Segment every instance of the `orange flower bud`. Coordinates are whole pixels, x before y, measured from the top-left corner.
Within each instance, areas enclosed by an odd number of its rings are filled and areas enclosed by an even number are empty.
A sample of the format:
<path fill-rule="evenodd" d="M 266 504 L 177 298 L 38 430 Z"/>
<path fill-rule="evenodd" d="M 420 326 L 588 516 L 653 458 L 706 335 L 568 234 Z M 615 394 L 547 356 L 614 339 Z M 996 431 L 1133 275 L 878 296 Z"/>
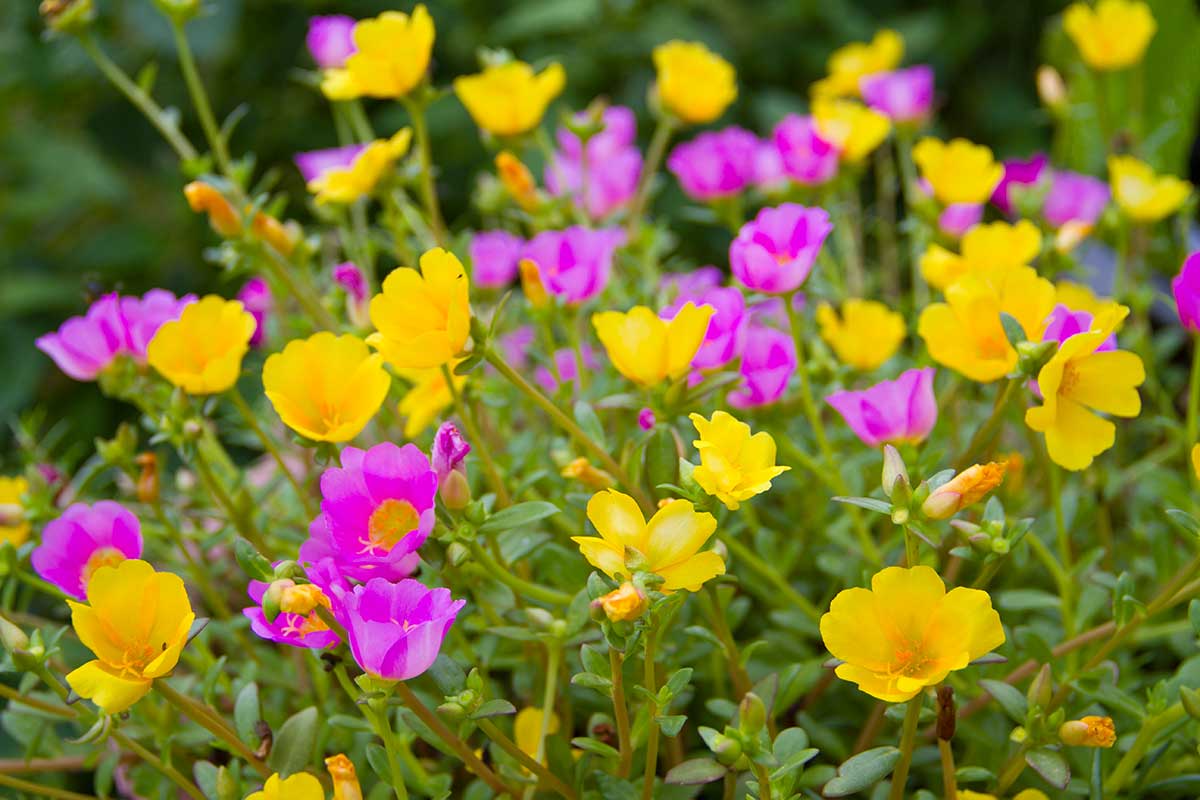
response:
<path fill-rule="evenodd" d="M 325 764 L 333 782 L 333 800 L 362 800 L 362 793 L 353 762 L 345 754 L 338 754 L 325 759 Z"/>
<path fill-rule="evenodd" d="M 252 224 L 252 231 L 256 237 L 262 240 L 285 256 L 290 255 L 301 237 L 302 231 L 297 223 L 291 221 L 284 223 L 265 213 L 259 212 L 254 216 Z"/>
<path fill-rule="evenodd" d="M 617 589 L 599 598 L 596 602 L 603 610 L 609 620 L 615 622 L 635 620 L 645 613 L 648 605 L 646 596 L 634 586 L 632 582 L 626 581 Z"/>
<path fill-rule="evenodd" d="M 210 224 L 215 232 L 224 237 L 233 237 L 239 235 L 242 229 L 241 220 L 236 210 L 218 190 L 209 184 L 199 181 L 194 181 L 184 186 L 184 194 L 192 210 L 197 213 L 207 213 Z"/>
<path fill-rule="evenodd" d="M 136 496 L 141 503 L 153 503 L 157 501 L 159 494 L 159 474 L 156 454 L 152 452 L 144 452 L 135 457 L 135 462 L 141 469 L 136 485 Z"/>
<path fill-rule="evenodd" d="M 610 474 L 592 465 L 586 457 L 580 457 L 567 464 L 561 471 L 561 475 L 566 478 L 578 480 L 592 490 L 600 490 L 609 488 L 615 485 L 615 481 Z"/>
<path fill-rule="evenodd" d="M 538 201 L 535 182 L 531 172 L 520 160 L 509 151 L 505 150 L 500 152 L 495 159 L 495 163 L 500 181 L 522 209 L 530 211 L 537 207 Z"/>
<path fill-rule="evenodd" d="M 529 259 L 521 259 L 519 265 L 522 289 L 532 308 L 543 308 L 549 301 L 549 296 L 541 280 L 537 264 Z"/>
<path fill-rule="evenodd" d="M 1086 716 L 1078 720 L 1067 721 L 1059 728 L 1059 736 L 1063 744 L 1070 746 L 1080 746 L 1102 748 L 1110 748 L 1115 744 L 1116 738 L 1115 727 L 1111 717 Z"/>
<path fill-rule="evenodd" d="M 948 482 L 932 492 L 922 506 L 923 513 L 931 519 L 946 519 L 963 509 L 977 502 L 1002 483 L 1008 462 L 991 462 L 986 464 L 976 464 L 961 472 Z"/>

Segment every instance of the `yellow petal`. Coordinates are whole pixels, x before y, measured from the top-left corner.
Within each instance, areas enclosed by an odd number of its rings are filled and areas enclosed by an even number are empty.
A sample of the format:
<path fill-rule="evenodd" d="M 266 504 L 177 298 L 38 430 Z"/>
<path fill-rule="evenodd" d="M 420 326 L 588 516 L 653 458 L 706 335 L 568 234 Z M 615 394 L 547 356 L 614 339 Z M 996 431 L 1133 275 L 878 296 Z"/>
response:
<path fill-rule="evenodd" d="M 670 592 L 682 589 L 694 592 L 699 590 L 705 582 L 712 578 L 725 573 L 726 569 L 722 556 L 711 550 L 698 553 L 690 558 L 669 567 L 655 570 L 665 581 L 662 587 L 663 592 Z"/>
<path fill-rule="evenodd" d="M 593 537 L 572 537 L 572 541 L 579 545 L 580 552 L 591 565 L 613 578 L 619 575 L 627 575 L 628 571 L 625 566 L 625 559 L 624 548 L 613 544 L 601 538 Z"/>
<path fill-rule="evenodd" d="M 647 549 L 644 553 L 650 563 L 652 570 L 662 575 L 662 569 L 670 567 L 694 555 L 712 535 L 716 528 L 716 518 L 706 512 L 696 512 L 692 503 L 686 500 L 677 499 L 670 501 L 656 512 L 647 524 L 645 533 Z"/>
<path fill-rule="evenodd" d="M 1137 389 L 1145 380 L 1144 366 L 1139 356 L 1129 351 L 1100 351 L 1070 363 L 1074 380 L 1067 394 L 1074 401 L 1101 412 L 1124 417 L 1136 417 L 1141 411 L 1141 402 Z"/>
<path fill-rule="evenodd" d="M 131 679 L 109 671 L 99 660 L 93 660 L 70 672 L 66 677 L 67 683 L 79 696 L 91 700 L 108 714 L 115 714 L 127 709 L 152 689 L 152 681 L 145 679 Z"/>
<path fill-rule="evenodd" d="M 608 489 L 597 493 L 591 497 L 587 505 L 587 516 L 604 540 L 615 546 L 630 546 L 644 551 L 646 544 L 646 524 L 645 519 L 637 503 L 632 497 L 612 489 Z"/>

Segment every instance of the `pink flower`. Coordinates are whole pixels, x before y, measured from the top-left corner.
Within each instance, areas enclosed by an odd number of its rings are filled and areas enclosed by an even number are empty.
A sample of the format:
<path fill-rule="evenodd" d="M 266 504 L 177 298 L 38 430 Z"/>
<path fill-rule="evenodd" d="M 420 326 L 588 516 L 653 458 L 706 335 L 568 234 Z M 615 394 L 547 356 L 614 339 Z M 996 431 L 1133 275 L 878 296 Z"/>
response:
<path fill-rule="evenodd" d="M 939 229 L 944 233 L 955 238 L 960 238 L 971 228 L 980 222 L 983 216 L 983 205 L 974 203 L 962 203 L 946 206 L 939 215 L 938 222 Z"/>
<path fill-rule="evenodd" d="M 581 303 L 601 293 L 607 285 L 611 274 L 614 251 L 625 243 L 625 232 L 618 228 L 590 229 L 579 226 L 573 226 L 561 231 L 546 231 L 538 234 L 526 244 L 522 256 L 533 261 L 537 266 L 541 280 L 548 292 L 572 304 Z"/>
<path fill-rule="evenodd" d="M 118 503 L 111 501 L 100 501 L 91 506 L 80 503 L 71 505 L 57 518 L 45 526 L 41 544 L 31 554 L 31 564 L 38 575 L 73 598 L 85 601 L 88 580 L 98 567 L 116 564 L 126 559 L 138 559 L 142 552 L 142 539 L 139 521 L 135 515 Z"/>
<path fill-rule="evenodd" d="M 297 153 L 294 157 L 294 162 L 301 173 L 306 183 L 311 183 L 330 169 L 340 169 L 349 168 L 353 163 L 356 157 L 367 147 L 363 144 L 353 144 L 340 147 Z"/>
<path fill-rule="evenodd" d="M 700 293 L 709 288 L 717 287 L 722 283 L 724 276 L 720 269 L 712 265 L 708 265 L 685 272 L 663 274 L 660 280 L 660 290 L 670 298 L 675 299 Z"/>
<path fill-rule="evenodd" d="M 699 369 L 709 369 L 722 366 L 732 360 L 740 350 L 746 313 L 745 298 L 738 288 L 714 286 L 698 292 L 680 293 L 672 304 L 662 311 L 661 316 L 665 319 L 672 319 L 685 303 L 690 302 L 696 305 L 710 305 L 714 310 L 704 340 L 692 361 L 692 366 Z"/>
<path fill-rule="evenodd" d="M 521 237 L 503 230 L 477 232 L 472 238 L 469 248 L 472 281 L 477 285 L 484 288 L 493 288 L 506 286 L 516 279 L 519 268 L 518 264 L 525 242 Z"/>
<path fill-rule="evenodd" d="M 1188 330 L 1195 332 L 1200 332 L 1200 252 L 1190 254 L 1184 262 L 1180 272 L 1172 281 L 1172 289 L 1181 323 Z"/>
<path fill-rule="evenodd" d="M 753 183 L 760 188 L 767 191 L 786 188 L 789 183 L 790 179 L 784 166 L 782 156 L 778 147 L 773 138 L 759 140 L 755 155 Z"/>
<path fill-rule="evenodd" d="M 352 36 L 355 20 L 351 17 L 343 15 L 330 15 L 310 17 L 306 43 L 307 47 L 315 62 L 323 69 L 333 69 L 342 67 L 348 57 L 357 50 Z"/>
<path fill-rule="evenodd" d="M 1048 157 L 1040 152 L 1023 161 L 1012 159 L 1003 161 L 1004 172 L 1001 180 L 993 192 L 991 202 L 1006 215 L 1011 216 L 1015 214 L 1011 189 L 1014 185 L 1026 187 L 1034 186 L 1040 181 L 1048 164 Z"/>
<path fill-rule="evenodd" d="M 1110 197 L 1110 189 L 1108 183 L 1090 176 L 1063 170 L 1054 170 L 1051 179 L 1050 188 L 1045 198 L 1042 213 L 1047 222 L 1056 228 L 1060 227 L 1069 222 L 1078 222 L 1090 225 L 1094 225 L 1108 204 Z"/>
<path fill-rule="evenodd" d="M 671 153 L 667 161 L 668 168 L 677 178 L 684 192 L 694 200 L 707 201 L 735 195 L 743 191 L 755 178 L 759 139 L 752 133 L 734 125 L 717 132 L 702 133 L 690 141 L 677 145 Z"/>
<path fill-rule="evenodd" d="M 250 345 L 254 347 L 260 346 L 265 336 L 265 324 L 267 316 L 272 312 L 274 306 L 272 294 L 266 281 L 258 277 L 254 277 L 247 281 L 238 293 L 237 298 L 256 320 L 256 328 L 250 339 Z"/>
<path fill-rule="evenodd" d="M 653 430 L 656 424 L 656 416 L 652 409 L 648 408 L 643 408 L 638 412 L 637 421 L 640 428 L 645 431 Z"/>
<path fill-rule="evenodd" d="M 1060 344 L 1072 336 L 1092 330 L 1093 315 L 1086 311 L 1073 311 L 1062 303 L 1056 305 L 1047 319 L 1047 325 L 1041 341 L 1054 341 Z M 1117 342 L 1115 334 L 1113 334 L 1096 348 L 1097 352 L 1117 349 Z"/>
<path fill-rule="evenodd" d="M 36 346 L 52 358 L 62 371 L 76 380 L 85 381 L 93 380 L 120 356 L 127 355 L 139 363 L 145 363 L 146 347 L 162 323 L 178 318 L 185 306 L 197 299 L 192 294 L 177 299 L 173 293 L 155 288 L 141 298 L 108 294 L 94 302 L 83 317 L 71 317 L 56 332 L 44 335 L 36 340 Z"/>
<path fill-rule="evenodd" d="M 869 106 L 879 111 L 898 123 L 922 121 L 929 116 L 934 98 L 934 71 L 929 65 L 919 65 L 908 68 L 862 76 L 859 83 L 863 98 Z"/>
<path fill-rule="evenodd" d="M 797 367 L 797 358 L 794 343 L 789 335 L 773 328 L 762 326 L 752 326 L 747 329 L 740 368 L 743 379 L 743 386 L 727 395 L 727 400 L 733 407 L 742 409 L 771 404 L 779 400 L 787 389 L 788 382 Z"/>
<path fill-rule="evenodd" d="M 424 673 L 436 659 L 444 639 L 465 601 L 453 599 L 447 588 L 431 589 L 412 579 L 391 583 L 381 578 L 373 578 L 364 585 L 356 586 L 344 596 L 339 620 L 346 628 L 352 653 L 359 666 L 368 673 L 387 680 L 408 680 Z"/>
<path fill-rule="evenodd" d="M 262 602 L 269 585 L 261 581 L 251 580 L 246 591 L 255 605 L 243 609 L 243 614 L 250 622 L 252 631 L 262 639 L 285 645 L 315 649 L 322 649 L 337 646 L 341 641 L 340 637 L 328 627 L 315 611 L 305 615 L 290 613 L 280 613 L 273 622 L 268 622 L 262 608 Z M 312 583 L 320 588 L 329 600 L 331 613 L 349 587 L 337 573 L 331 559 L 325 559 L 320 563 L 309 567 L 306 572 Z"/>
<path fill-rule="evenodd" d="M 735 278 L 749 289 L 775 294 L 794 292 L 808 277 L 822 245 L 833 227 L 829 215 L 824 209 L 807 207 L 792 203 L 786 203 L 776 207 L 764 207 L 754 219 L 744 224 L 730 247 L 731 270 Z"/>
<path fill-rule="evenodd" d="M 570 348 L 563 348 L 556 351 L 554 355 L 554 364 L 557 376 L 548 368 L 540 365 L 535 372 L 535 380 L 544 391 L 550 394 L 555 393 L 562 384 L 574 383 L 578 377 L 578 365 L 574 350 Z M 585 368 L 589 370 L 595 369 L 598 365 L 594 351 L 584 343 L 581 347 L 581 353 Z"/>
<path fill-rule="evenodd" d="M 934 367 L 907 370 L 894 380 L 885 380 L 862 391 L 840 391 L 828 396 L 827 401 L 842 417 L 864 444 L 870 447 L 877 447 L 883 443 L 920 442 L 929 434 L 937 420 L 937 406 L 933 391 Z"/>
<path fill-rule="evenodd" d="M 465 440 L 452 422 L 446 421 L 441 424 L 435 433 L 431 455 L 431 463 L 439 484 L 443 483 L 452 471 L 459 471 L 465 474 L 465 467 L 464 460 L 471 450 L 471 445 Z"/>
<path fill-rule="evenodd" d="M 335 282 L 343 288 L 347 296 L 347 314 L 353 324 L 360 327 L 366 327 L 369 323 L 369 308 L 370 294 L 365 276 L 361 269 L 351 262 L 344 262 L 333 267 L 332 276 Z"/>
<path fill-rule="evenodd" d="M 434 502 L 438 481 L 427 457 L 414 445 L 398 446 L 386 441 L 365 451 L 347 446 L 341 452 L 341 467 L 328 468 L 321 477 L 321 512 L 310 525 L 310 537 L 300 548 L 301 561 L 316 563 L 325 558 L 332 558 L 341 574 L 357 580 L 367 580 L 376 576 L 397 579 L 411 574 L 418 564 L 417 550 L 431 532 L 435 519 Z"/>
<path fill-rule="evenodd" d="M 525 369 L 528 364 L 528 354 L 530 349 L 536 341 L 537 337 L 534 329 L 526 324 L 513 329 L 499 337 L 498 342 L 505 360 L 516 369 Z"/>
<path fill-rule="evenodd" d="M 804 185 L 815 185 L 827 182 L 837 174 L 839 155 L 837 146 L 819 137 L 813 117 L 788 114 L 774 129 L 773 136 L 786 174 L 795 181 Z"/>
<path fill-rule="evenodd" d="M 586 186 L 584 210 L 591 219 L 601 219 L 625 205 L 635 194 L 642 168 L 642 156 L 635 143 L 636 121 L 631 109 L 620 106 L 610 106 L 603 111 L 603 129 L 589 139 L 584 160 L 584 150 L 578 137 L 565 127 L 558 128 L 557 135 L 559 149 L 553 153 L 544 175 L 547 191 L 553 196 L 571 195 L 578 204 L 580 190 Z M 588 116 L 582 111 L 575 119 L 582 121 Z"/>

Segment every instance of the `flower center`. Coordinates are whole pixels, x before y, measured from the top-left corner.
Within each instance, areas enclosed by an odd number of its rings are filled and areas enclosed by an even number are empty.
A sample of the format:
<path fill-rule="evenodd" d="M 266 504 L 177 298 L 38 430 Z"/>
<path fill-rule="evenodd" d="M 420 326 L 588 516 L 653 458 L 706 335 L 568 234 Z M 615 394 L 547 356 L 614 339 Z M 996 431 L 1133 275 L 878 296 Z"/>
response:
<path fill-rule="evenodd" d="M 893 673 L 908 677 L 915 677 L 924 673 L 932 659 L 922 652 L 920 646 L 907 643 L 899 644 L 894 653 Z"/>
<path fill-rule="evenodd" d="M 114 566 L 122 562 L 126 558 L 123 552 L 113 547 L 100 547 L 92 554 L 84 566 L 81 575 L 81 586 L 86 596 L 86 589 L 93 574 L 100 568 L 106 566 Z"/>
<path fill-rule="evenodd" d="M 1078 373 L 1073 363 L 1067 362 L 1063 368 L 1058 394 L 1061 396 L 1069 396 L 1073 391 L 1079 379 Z"/>
<path fill-rule="evenodd" d="M 409 533 L 417 528 L 420 516 L 414 506 L 406 501 L 389 498 L 379 505 L 371 514 L 368 525 L 368 538 L 359 540 L 362 547 L 361 553 L 374 555 L 378 551 L 385 553 L 389 551 Z"/>
<path fill-rule="evenodd" d="M 288 614 L 281 628 L 282 632 L 288 636 L 302 637 L 312 633 L 328 630 L 328 627 L 315 611 L 305 617 L 298 614 Z"/>

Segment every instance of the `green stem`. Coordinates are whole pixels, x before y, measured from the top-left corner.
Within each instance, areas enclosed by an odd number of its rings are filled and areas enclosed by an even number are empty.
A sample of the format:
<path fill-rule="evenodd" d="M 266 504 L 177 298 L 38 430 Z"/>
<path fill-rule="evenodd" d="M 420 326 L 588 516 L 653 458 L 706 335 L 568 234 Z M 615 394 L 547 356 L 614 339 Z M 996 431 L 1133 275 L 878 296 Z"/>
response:
<path fill-rule="evenodd" d="M 464 543 L 475 559 L 491 576 L 520 594 L 537 601 L 554 605 L 568 606 L 573 599 L 573 595 L 522 579 L 509 570 L 501 566 L 487 550 L 474 541 L 465 541 Z"/>
<path fill-rule="evenodd" d="M 448 364 L 443 364 L 441 368 L 455 407 L 466 429 L 471 445 L 479 456 L 489 483 L 496 495 L 497 507 L 502 508 L 512 505 L 512 501 L 498 468 L 485 439 L 477 424 L 473 412 L 454 384 L 454 377 Z"/>
<path fill-rule="evenodd" d="M 344 643 L 349 644 L 349 638 L 346 630 L 335 618 L 330 610 L 323 605 L 318 604 L 313 608 L 318 617 L 326 624 L 327 628 L 337 634 Z"/>
<path fill-rule="evenodd" d="M 656 718 L 658 711 L 657 704 L 654 698 L 657 694 L 657 687 L 655 663 L 655 630 L 651 628 L 645 632 L 644 644 L 643 685 L 651 698 L 647 702 L 647 734 L 645 764 L 643 776 L 642 800 L 652 800 L 656 775 L 659 738 L 659 728 Z"/>
<path fill-rule="evenodd" d="M 1160 732 L 1186 717 L 1187 713 L 1182 704 L 1178 702 L 1159 713 L 1145 720 L 1133 743 L 1103 783 L 1105 797 L 1117 797 Z"/>
<path fill-rule="evenodd" d="M 879 223 L 877 228 L 882 280 L 887 295 L 892 302 L 898 302 L 900 298 L 900 266 L 899 249 L 896 234 L 896 171 L 893 153 L 889 146 L 878 148 L 875 154 L 876 194 L 876 205 L 879 217 Z"/>
<path fill-rule="evenodd" d="M 629 208 L 629 215 L 626 227 L 627 235 L 632 239 L 638 225 L 648 199 L 650 188 L 661 164 L 674 129 L 674 122 L 664 114 L 659 120 L 652 137 L 634 198 Z"/>
<path fill-rule="evenodd" d="M 1058 557 L 1062 570 L 1062 579 L 1060 583 L 1060 606 L 1065 638 L 1070 638 L 1075 634 L 1074 611 L 1074 587 L 1072 581 L 1073 558 L 1069 533 L 1062 504 L 1062 473 L 1058 466 L 1048 460 L 1051 499 L 1054 512 Z"/>
<path fill-rule="evenodd" d="M 906 212 L 911 218 L 916 205 L 916 196 L 917 176 L 911 153 L 912 145 L 912 134 L 906 126 L 898 126 L 896 132 L 896 142 L 897 160 L 900 169 L 902 194 L 905 200 Z M 912 219 L 913 224 L 908 233 L 913 311 L 925 308 L 929 301 L 929 288 L 925 282 L 920 270 L 920 261 L 924 246 L 924 226 L 918 219 Z"/>
<path fill-rule="evenodd" d="M 390 779 L 389 783 L 392 787 L 397 800 L 407 800 L 408 794 L 400 767 L 395 734 L 388 716 L 386 703 L 381 708 L 372 707 L 369 712 L 370 722 L 383 742 L 388 764 Z"/>
<path fill-rule="evenodd" d="M 981 427 L 977 429 L 963 454 L 955 463 L 955 469 L 960 471 L 972 465 L 983 450 L 988 446 L 1002 424 L 1007 410 L 1012 401 L 1017 395 L 1022 382 L 1022 378 L 1012 378 L 1007 381 L 997 397 L 990 416 Z"/>
<path fill-rule="evenodd" d="M 591 452 L 601 463 L 603 467 L 621 483 L 647 514 L 652 514 L 657 509 L 649 497 L 630 477 L 624 468 L 610 455 L 606 449 L 589 436 L 569 417 L 538 389 L 512 368 L 494 348 L 489 347 L 484 357 L 496 370 L 534 403 L 558 426 L 580 445 Z"/>
<path fill-rule="evenodd" d="M 1029 748 L 1027 744 L 1022 744 L 1006 763 L 997 780 L 997 793 L 1002 794 L 1020 777 L 1026 766 L 1025 755 Z"/>
<path fill-rule="evenodd" d="M 0 785 L 15 789 L 27 794 L 62 800 L 98 800 L 97 796 L 78 793 L 54 787 L 46 786 L 0 773 Z"/>
<path fill-rule="evenodd" d="M 893 771 L 889 796 L 889 800 L 903 800 L 905 787 L 915 744 L 918 723 L 924 699 L 923 694 L 918 693 L 908 704 L 901 731 L 900 748 L 900 757 Z"/>
<path fill-rule="evenodd" d="M 265 541 L 251 520 L 245 518 L 238 508 L 209 463 L 202 446 L 197 445 L 194 449 L 194 467 L 217 505 L 221 508 L 240 534 L 254 545 L 261 552 L 270 552 Z"/>
<path fill-rule="evenodd" d="M 195 159 L 197 155 L 195 148 L 177 126 L 174 120 L 168 116 L 160 106 L 97 46 L 88 33 L 78 36 L 81 46 L 107 79 L 141 112 L 166 140 L 182 161 L 189 161 Z"/>
<path fill-rule="evenodd" d="M 292 487 L 294 491 L 304 508 L 307 518 L 314 518 L 317 512 L 311 498 L 304 488 L 299 480 L 288 467 L 279 448 L 262 427 L 254 413 L 235 385 L 229 390 L 229 397 L 247 424 L 261 441 L 265 449 L 271 456 Z"/>
<path fill-rule="evenodd" d="M 439 205 L 433 171 L 431 148 L 424 105 L 407 97 L 401 99 L 409 113 L 418 149 L 418 156 L 421 170 L 419 188 L 435 241 L 438 246 L 445 246 L 447 236 Z"/>
<path fill-rule="evenodd" d="M 631 734 L 627 703 L 624 690 L 624 678 L 623 671 L 624 657 L 621 652 L 610 646 L 609 651 L 610 669 L 612 684 L 612 693 L 614 712 L 614 719 L 617 729 L 619 756 L 617 776 L 623 779 L 627 778 L 632 764 L 632 753 Z"/>
<path fill-rule="evenodd" d="M 333 316 L 321 303 L 313 287 L 307 284 L 302 285 L 298 282 L 294 273 L 298 271 L 292 263 L 272 246 L 264 242 L 263 251 L 267 257 L 265 263 L 273 278 L 287 290 L 297 301 L 313 323 L 326 330 L 336 331 L 339 326 L 337 321 Z"/>
<path fill-rule="evenodd" d="M 209 608 L 222 619 L 230 619 L 232 615 L 227 603 L 213 585 L 208 573 L 194 559 L 180 530 L 167 516 L 160 501 L 156 500 L 151 505 L 156 518 L 187 563 L 190 575 L 199 588 L 200 592 Z"/>
<path fill-rule="evenodd" d="M 191 97 L 218 168 L 223 175 L 236 183 L 233 177 L 230 158 L 227 147 L 216 122 L 208 96 L 199 75 L 193 55 L 182 22 L 173 21 L 172 26 L 180 66 Z"/>
<path fill-rule="evenodd" d="M 838 239 L 839 250 L 847 275 L 847 286 L 849 297 L 861 297 L 865 287 L 865 279 L 863 270 L 861 248 L 861 230 L 857 223 L 860 206 L 857 184 L 846 179 L 839 192 L 841 201 L 838 205 L 841 212 L 840 219 L 835 222 L 835 233 Z"/>
<path fill-rule="evenodd" d="M 578 796 L 574 790 L 545 766 L 532 758 L 524 752 L 489 719 L 485 718 L 475 721 L 483 733 L 506 753 L 512 757 L 526 769 L 537 777 L 566 800 L 575 800 Z"/>
<path fill-rule="evenodd" d="M 170 780 L 186 794 L 194 800 L 205 800 L 204 796 L 198 787 L 177 770 L 165 762 L 140 744 L 118 731 L 113 731 L 110 736 L 122 747 L 131 751 L 150 766 Z"/>
<path fill-rule="evenodd" d="M 216 738 L 227 744 L 233 753 L 244 760 L 265 778 L 272 772 L 238 737 L 215 713 L 175 690 L 163 679 L 154 681 L 154 687 L 166 701 L 194 722 L 207 730 Z"/>
<path fill-rule="evenodd" d="M 790 602 L 813 621 L 818 621 L 823 613 L 814 604 L 798 592 L 767 562 L 756 554 L 751 547 L 741 542 L 738 538 L 719 529 L 717 535 L 720 541 L 724 543 L 736 560 L 744 564 L 769 582 Z"/>
<path fill-rule="evenodd" d="M 554 713 L 557 697 L 558 676 L 562 652 L 561 645 L 557 640 L 546 641 L 547 653 L 546 673 L 541 708 L 541 716 L 536 749 L 534 759 L 539 764 L 544 763 L 546 738 L 549 734 L 550 720 Z M 525 800 L 529 800 L 537 789 L 536 785 L 532 785 L 526 788 L 524 795 Z"/>
<path fill-rule="evenodd" d="M 1128 279 L 1128 272 L 1130 268 L 1130 250 L 1131 238 L 1128 222 L 1123 215 L 1119 215 L 1117 223 L 1117 232 L 1116 263 L 1114 268 L 1113 297 L 1119 301 L 1125 300 L 1125 285 Z"/>
<path fill-rule="evenodd" d="M 714 633 L 722 643 L 726 662 L 737 697 L 741 698 L 751 691 L 752 685 L 748 675 L 742 665 L 737 645 L 724 614 L 724 608 L 721 604 L 715 588 L 708 583 L 698 595 L 710 622 Z"/>
<path fill-rule="evenodd" d="M 769 773 L 766 768 L 756 762 L 751 762 L 752 769 L 759 787 L 759 800 L 771 800 L 772 796 Z"/>
<path fill-rule="evenodd" d="M 905 549 L 906 566 L 910 568 L 917 566 L 919 563 L 919 542 L 917 537 L 906 524 L 902 529 L 904 539 Z"/>

